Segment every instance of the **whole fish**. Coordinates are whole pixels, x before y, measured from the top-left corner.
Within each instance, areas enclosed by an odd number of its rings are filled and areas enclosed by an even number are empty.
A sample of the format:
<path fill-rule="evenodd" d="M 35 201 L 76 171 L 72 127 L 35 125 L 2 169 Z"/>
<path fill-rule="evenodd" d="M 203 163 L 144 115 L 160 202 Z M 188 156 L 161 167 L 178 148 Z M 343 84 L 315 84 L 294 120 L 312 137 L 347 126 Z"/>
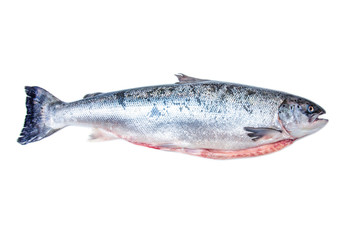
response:
<path fill-rule="evenodd" d="M 83 99 L 73 102 L 66 103 L 58 99 L 45 90 L 39 87 L 25 87 L 27 95 L 26 105 L 27 113 L 22 131 L 18 141 L 22 145 L 40 140 L 67 126 L 85 126 L 95 128 L 90 139 L 97 140 L 123 139 L 136 144 L 162 150 L 175 151 L 208 158 L 219 159 L 226 159 L 261 155 L 277 151 L 289 145 L 298 139 L 311 134 L 325 126 L 328 120 L 318 118 L 326 112 L 322 107 L 304 98 L 282 92 L 239 84 L 193 78 L 182 74 L 177 74 L 178 82 L 174 84 L 137 88 L 107 93 L 95 93 L 86 95 Z"/>

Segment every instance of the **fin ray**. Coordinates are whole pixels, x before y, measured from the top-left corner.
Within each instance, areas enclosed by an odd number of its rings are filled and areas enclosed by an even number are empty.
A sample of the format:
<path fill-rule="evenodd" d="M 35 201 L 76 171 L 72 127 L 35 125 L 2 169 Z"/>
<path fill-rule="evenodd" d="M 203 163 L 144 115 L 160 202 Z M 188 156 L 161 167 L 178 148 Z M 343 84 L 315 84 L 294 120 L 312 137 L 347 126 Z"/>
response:
<path fill-rule="evenodd" d="M 93 128 L 93 131 L 89 137 L 89 141 L 94 141 L 92 142 L 99 141 L 103 141 L 114 140 L 120 138 L 117 135 L 110 131 L 102 128 Z"/>
<path fill-rule="evenodd" d="M 246 134 L 254 141 L 257 141 L 261 139 L 265 140 L 266 139 L 276 139 L 280 135 L 282 134 L 282 130 L 280 130 L 272 128 L 258 128 L 248 127 L 244 127 L 244 130 L 250 133 Z"/>
<path fill-rule="evenodd" d="M 178 82 L 175 83 L 177 84 L 194 83 L 210 81 L 211 80 L 200 79 L 188 76 L 184 74 L 180 73 L 174 75 L 178 78 Z"/>
<path fill-rule="evenodd" d="M 27 114 L 25 118 L 24 125 L 19 138 L 17 139 L 18 143 L 23 145 L 40 140 L 51 135 L 57 131 L 62 128 L 53 128 L 50 121 L 48 121 L 49 110 L 48 106 L 50 105 L 62 104 L 63 102 L 45 90 L 41 88 L 36 86 L 32 87 L 26 86 L 25 89 L 27 95 L 26 102 Z"/>

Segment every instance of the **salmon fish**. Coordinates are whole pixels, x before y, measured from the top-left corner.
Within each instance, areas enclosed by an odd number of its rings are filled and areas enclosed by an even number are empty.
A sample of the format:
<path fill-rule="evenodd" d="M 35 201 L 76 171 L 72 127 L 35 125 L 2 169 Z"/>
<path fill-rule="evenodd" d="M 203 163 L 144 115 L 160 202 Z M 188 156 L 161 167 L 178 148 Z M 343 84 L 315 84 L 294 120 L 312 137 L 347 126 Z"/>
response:
<path fill-rule="evenodd" d="M 325 126 L 329 120 L 318 118 L 326 111 L 321 107 L 308 99 L 282 92 L 233 83 L 193 78 L 182 74 L 177 74 L 178 82 L 172 84 L 137 88 L 106 93 L 98 93 L 88 94 L 81 100 L 66 103 L 60 100 L 45 90 L 39 87 L 25 87 L 27 97 L 26 101 L 27 113 L 24 125 L 18 141 L 22 145 L 38 141 L 67 126 L 84 126 L 94 128 L 91 140 L 100 140 L 123 139 L 136 144 L 156 149 L 180 152 L 192 155 L 215 159 L 224 159 L 257 156 L 275 152 L 291 144 L 296 140 L 316 132 Z"/>

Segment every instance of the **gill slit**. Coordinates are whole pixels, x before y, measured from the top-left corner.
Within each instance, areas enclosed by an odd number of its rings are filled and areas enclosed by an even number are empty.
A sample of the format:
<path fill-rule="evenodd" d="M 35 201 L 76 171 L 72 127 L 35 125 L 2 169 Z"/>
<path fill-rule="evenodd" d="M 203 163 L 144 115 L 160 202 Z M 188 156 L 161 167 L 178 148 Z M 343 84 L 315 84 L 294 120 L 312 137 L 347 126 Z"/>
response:
<path fill-rule="evenodd" d="M 281 118 L 280 120 L 279 114 L 277 114 L 277 118 L 283 132 L 289 139 L 293 140 L 297 139 L 292 136 L 291 135 L 285 128 L 282 123 Z"/>

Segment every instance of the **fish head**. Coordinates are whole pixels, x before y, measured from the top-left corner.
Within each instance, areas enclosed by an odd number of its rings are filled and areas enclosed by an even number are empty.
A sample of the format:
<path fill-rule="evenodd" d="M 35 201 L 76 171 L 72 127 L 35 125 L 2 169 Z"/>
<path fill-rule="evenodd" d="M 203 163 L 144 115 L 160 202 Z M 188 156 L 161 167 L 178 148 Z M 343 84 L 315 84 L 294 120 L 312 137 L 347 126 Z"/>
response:
<path fill-rule="evenodd" d="M 279 107 L 278 115 L 282 125 L 289 134 L 295 139 L 303 137 L 314 133 L 318 131 L 325 126 L 328 122 L 328 120 L 319 118 L 319 116 L 326 113 L 324 109 L 315 103 L 303 98 L 297 97 L 287 97 Z"/>

